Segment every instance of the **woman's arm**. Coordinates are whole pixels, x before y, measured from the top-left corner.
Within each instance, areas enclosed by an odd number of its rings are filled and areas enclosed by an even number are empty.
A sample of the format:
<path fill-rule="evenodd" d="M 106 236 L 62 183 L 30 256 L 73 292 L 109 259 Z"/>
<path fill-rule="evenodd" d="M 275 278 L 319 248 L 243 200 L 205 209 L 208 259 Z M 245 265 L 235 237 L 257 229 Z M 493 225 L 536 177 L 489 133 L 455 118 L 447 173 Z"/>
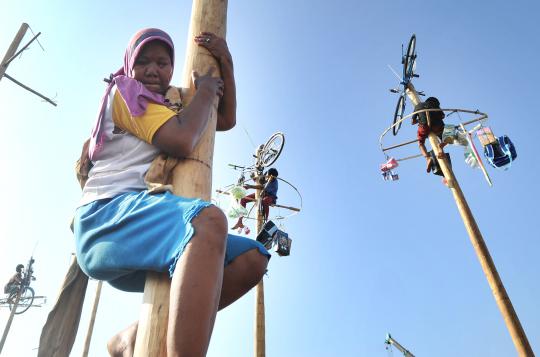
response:
<path fill-rule="evenodd" d="M 195 38 L 195 42 L 199 45 L 207 49 L 218 62 L 220 66 L 221 76 L 224 83 L 224 90 L 218 106 L 218 113 L 216 130 L 221 131 L 225 131 L 234 127 L 236 123 L 236 90 L 232 57 L 225 40 L 210 32 L 203 32 Z"/>
<path fill-rule="evenodd" d="M 207 125 L 213 101 L 216 95 L 223 96 L 223 80 L 212 76 L 215 70 L 212 66 L 204 76 L 200 76 L 194 71 L 193 76 L 196 92 L 189 105 L 177 115 L 168 120 L 157 130 L 152 139 L 152 144 L 168 154 L 178 158 L 187 157 L 193 150 L 199 141 Z"/>

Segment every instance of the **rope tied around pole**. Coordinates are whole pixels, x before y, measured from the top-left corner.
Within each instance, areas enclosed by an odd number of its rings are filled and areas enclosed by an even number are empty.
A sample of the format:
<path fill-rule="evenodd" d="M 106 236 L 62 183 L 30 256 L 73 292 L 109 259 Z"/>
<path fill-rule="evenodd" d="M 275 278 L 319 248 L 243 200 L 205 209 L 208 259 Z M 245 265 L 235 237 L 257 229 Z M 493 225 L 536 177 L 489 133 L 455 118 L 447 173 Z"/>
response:
<path fill-rule="evenodd" d="M 208 168 L 209 169 L 211 169 L 211 165 L 208 163 L 197 158 L 187 157 L 183 159 L 186 160 L 190 160 L 198 162 L 202 164 Z"/>

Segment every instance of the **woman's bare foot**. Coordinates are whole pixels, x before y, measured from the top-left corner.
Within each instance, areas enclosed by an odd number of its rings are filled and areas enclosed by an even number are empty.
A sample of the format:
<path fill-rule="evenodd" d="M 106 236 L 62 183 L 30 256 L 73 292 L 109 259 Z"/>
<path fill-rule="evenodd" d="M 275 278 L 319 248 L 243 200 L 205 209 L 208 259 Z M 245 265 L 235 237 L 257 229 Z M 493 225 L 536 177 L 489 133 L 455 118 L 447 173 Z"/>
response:
<path fill-rule="evenodd" d="M 114 336 L 108 341 L 107 346 L 108 351 L 111 357 L 132 357 L 134 353 L 134 349 L 137 331 L 138 325 L 137 321 L 131 325 Z"/>

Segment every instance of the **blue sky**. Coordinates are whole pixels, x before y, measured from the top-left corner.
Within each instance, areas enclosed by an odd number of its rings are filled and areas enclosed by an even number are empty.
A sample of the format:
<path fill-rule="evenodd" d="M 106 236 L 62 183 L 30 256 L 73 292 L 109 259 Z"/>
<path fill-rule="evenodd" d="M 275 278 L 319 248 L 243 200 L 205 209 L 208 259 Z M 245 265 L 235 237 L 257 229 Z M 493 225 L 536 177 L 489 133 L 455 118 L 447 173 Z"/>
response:
<path fill-rule="evenodd" d="M 458 1 L 439 3 L 424 1 L 335 2 L 278 0 L 270 2 L 229 2 L 227 38 L 234 60 L 238 91 L 238 126 L 229 132 L 217 134 L 214 161 L 214 188 L 230 184 L 238 178 L 227 163 L 249 164 L 254 149 L 246 132 L 257 145 L 277 131 L 285 132 L 286 146 L 276 165 L 282 177 L 295 184 L 304 196 L 303 212 L 284 221 L 284 228 L 293 240 L 291 257 L 273 256 L 265 279 L 267 356 L 389 356 L 383 343 L 387 331 L 417 356 L 514 356 L 516 352 L 465 230 L 451 194 L 436 177 L 425 173 L 422 159 L 404 162 L 398 169 L 398 182 L 383 182 L 377 168 L 384 158 L 378 147 L 378 137 L 391 122 L 397 96 L 387 91 L 398 83 L 386 65 L 399 69 L 402 45 L 416 32 L 418 58 L 416 88 L 439 98 L 443 106 L 479 110 L 489 115 L 489 124 L 497 135 L 507 134 L 517 146 L 518 159 L 508 172 L 488 169 L 495 185 L 490 189 L 479 172 L 464 165 L 461 148 L 449 147 L 455 172 L 534 351 L 540 349 L 540 288 L 537 283 L 540 270 L 536 201 L 540 198 L 537 180 L 540 170 L 534 148 L 540 43 L 537 22 L 540 6 L 536 1 Z M 47 51 L 34 45 L 10 65 L 7 74 L 59 101 L 56 109 L 5 79 L 0 82 L 0 116 L 5 134 L 0 143 L 0 191 L 0 280 L 7 281 L 15 266 L 34 252 L 38 294 L 48 296 L 49 304 L 16 317 L 4 349 L 4 356 L 35 356 L 41 328 L 60 288 L 74 245 L 68 224 L 81 192 L 72 171 L 83 141 L 88 136 L 104 87 L 102 79 L 121 65 L 126 42 L 137 29 L 151 26 L 163 28 L 174 37 L 178 62 L 173 83 L 180 84 L 191 5 L 189 1 L 163 1 L 159 7 L 139 0 L 127 2 L 2 1 L 0 51 L 3 55 L 22 22 L 28 22 Z M 254 298 L 252 292 L 218 315 L 208 357 L 252 356 Z M 104 357 L 107 338 L 138 318 L 142 295 L 122 293 L 104 285 L 90 355 Z M 95 284 L 92 280 L 73 355 L 81 354 Z M 296 194 L 282 186 L 280 203 L 298 205 Z M 414 138 L 414 128 L 407 123 L 393 142 Z M 399 152 L 399 156 L 418 153 L 414 145 Z M 0 311 L 2 330 L 8 314 L 4 307 Z"/>

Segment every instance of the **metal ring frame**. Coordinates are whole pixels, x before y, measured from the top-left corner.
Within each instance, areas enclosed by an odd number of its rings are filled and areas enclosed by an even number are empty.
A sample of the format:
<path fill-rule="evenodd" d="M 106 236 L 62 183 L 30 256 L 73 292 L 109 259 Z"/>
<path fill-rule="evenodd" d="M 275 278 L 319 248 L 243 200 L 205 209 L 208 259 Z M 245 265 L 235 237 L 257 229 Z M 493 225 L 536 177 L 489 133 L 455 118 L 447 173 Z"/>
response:
<path fill-rule="evenodd" d="M 379 145 L 383 153 L 389 150 L 399 147 L 414 143 L 418 141 L 417 139 L 405 142 L 384 148 L 383 145 L 383 138 L 393 127 L 398 125 L 407 119 L 418 113 L 436 111 L 450 112 L 449 115 L 455 112 L 458 113 L 462 112 L 463 113 L 475 114 L 479 116 L 479 117 L 473 119 L 462 123 L 464 125 L 468 125 L 480 121 L 484 121 L 488 119 L 488 115 L 477 110 L 473 111 L 464 109 L 440 109 L 425 109 L 413 112 L 405 116 L 389 127 L 383 131 L 379 139 Z"/>

